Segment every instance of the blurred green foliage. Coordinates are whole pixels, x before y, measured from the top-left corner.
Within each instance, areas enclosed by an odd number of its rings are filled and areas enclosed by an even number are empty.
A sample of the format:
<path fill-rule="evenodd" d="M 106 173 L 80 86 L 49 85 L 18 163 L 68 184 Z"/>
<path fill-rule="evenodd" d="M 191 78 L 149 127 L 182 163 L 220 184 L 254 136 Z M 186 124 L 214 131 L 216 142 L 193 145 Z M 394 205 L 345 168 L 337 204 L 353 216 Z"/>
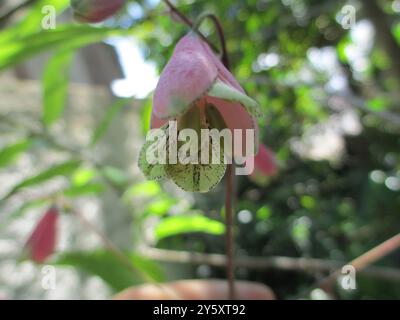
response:
<path fill-rule="evenodd" d="M 260 103 L 266 120 L 259 123 L 261 141 L 275 152 L 280 164 L 280 174 L 261 185 L 246 177 L 237 178 L 236 221 L 236 254 L 265 257 L 272 256 L 311 257 L 331 260 L 350 261 L 398 232 L 400 224 L 400 138 L 399 105 L 400 71 L 394 62 L 400 57 L 400 17 L 392 1 L 356 1 L 278 0 L 177 1 L 178 7 L 194 21 L 204 11 L 214 12 L 223 23 L 233 73 L 248 93 Z M 141 17 L 131 16 L 128 9 L 101 26 L 77 25 L 69 22 L 58 26 L 56 30 L 43 30 L 39 28 L 41 1 L 29 11 L 24 19 L 0 32 L 0 69 L 5 70 L 43 51 L 55 51 L 44 72 L 43 91 L 43 123 L 48 126 L 60 119 L 66 98 L 67 74 L 73 52 L 79 48 L 114 35 L 133 36 L 139 41 L 146 59 L 156 62 L 159 72 L 165 66 L 177 41 L 188 31 L 187 27 L 169 15 L 163 3 L 153 6 L 154 1 L 129 1 L 131 6 L 140 4 Z M 92 167 L 77 159 L 48 168 L 17 184 L 4 196 L 3 201 L 23 189 L 29 188 L 60 175 L 66 176 L 71 183 L 61 194 L 74 198 L 90 194 L 99 196 L 109 184 L 121 191 L 121 202 L 142 208 L 135 222 L 141 228 L 148 219 L 156 218 L 158 222 L 153 233 L 159 248 L 224 254 L 222 195 L 222 187 L 208 194 L 196 196 L 194 205 L 172 195 L 157 182 L 138 182 L 118 168 L 106 165 Z M 324 124 L 344 108 L 332 106 L 330 97 L 342 95 L 347 109 L 355 112 L 362 129 L 355 134 L 338 133 L 344 143 L 343 154 L 335 161 L 327 157 L 318 159 L 295 152 L 292 141 L 302 138 L 311 127 Z M 64 253 L 56 264 L 74 266 L 101 277 L 116 291 L 142 281 L 106 252 Z M 271 286 L 280 298 L 292 298 L 309 287 L 324 274 L 274 270 L 256 270 L 241 268 L 237 273 L 237 278 L 263 282 Z M 349 293 L 338 289 L 337 296 L 344 298 L 400 298 L 400 283 L 361 276 L 357 278 L 358 290 Z M 354 57 L 351 53 L 357 45 L 357 37 L 340 24 L 341 10 L 346 3 L 356 7 L 356 23 L 369 22 L 373 27 L 375 36 L 368 40 L 366 34 L 359 36 L 368 44 L 365 56 Z M 9 165 L 32 146 L 35 137 L 28 136 L 0 149 L 0 170 Z M 91 148 L 106 134 L 115 116 L 122 110 L 127 100 L 119 99 L 108 110 L 92 136 Z M 151 108 L 151 97 L 142 102 L 139 125 L 143 134 L 147 132 Z M 154 263 L 136 258 L 143 270 L 157 280 L 165 280 Z M 379 262 L 380 266 L 400 267 L 400 255 L 399 250 Z M 217 34 L 211 24 L 204 23 L 200 30 L 218 46 Z M 47 199 L 34 199 L 9 216 L 18 217 L 32 206 L 42 204 Z M 344 85 L 336 91 L 327 85 L 339 69 Z M 330 69 L 322 54 L 322 49 L 329 49 L 337 65 Z M 224 277 L 224 270 L 211 267 L 206 277 Z M 53 1 L 59 12 L 67 9 L 68 1 Z M 318 145 L 330 149 L 329 140 L 321 140 Z M 199 268 L 193 267 L 193 277 L 203 276 Z M 379 36 L 387 30 L 391 31 L 385 40 Z M 371 15 L 371 3 L 380 9 Z M 394 41 L 398 46 L 388 45 L 387 39 Z M 359 61 L 363 61 L 363 68 L 356 68 Z"/>

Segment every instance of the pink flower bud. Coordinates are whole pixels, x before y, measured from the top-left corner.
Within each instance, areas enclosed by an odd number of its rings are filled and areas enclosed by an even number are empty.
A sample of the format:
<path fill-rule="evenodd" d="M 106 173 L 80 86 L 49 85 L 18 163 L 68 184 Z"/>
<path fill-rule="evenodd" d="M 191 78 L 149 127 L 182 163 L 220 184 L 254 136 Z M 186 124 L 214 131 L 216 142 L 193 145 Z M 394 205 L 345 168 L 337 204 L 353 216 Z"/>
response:
<path fill-rule="evenodd" d="M 259 151 L 257 155 L 255 156 L 254 160 L 255 170 L 255 174 L 257 174 L 265 176 L 273 176 L 277 174 L 278 170 L 277 159 L 276 161 L 275 155 L 272 151 L 263 145 L 260 144 Z"/>
<path fill-rule="evenodd" d="M 268 148 L 260 143 L 259 147 L 259 151 L 255 157 L 251 160 L 254 161 L 254 170 L 248 173 L 252 179 L 257 181 L 262 182 L 263 178 L 274 176 L 278 173 L 278 166 L 276 158 L 274 153 Z"/>
<path fill-rule="evenodd" d="M 38 263 L 43 263 L 54 251 L 56 239 L 56 226 L 59 215 L 58 208 L 52 207 L 48 209 L 39 222 L 36 226 L 26 243 L 24 249 L 25 253 L 27 254 L 28 258 Z"/>
<path fill-rule="evenodd" d="M 71 5 L 74 12 L 74 16 L 77 21 L 89 23 L 95 23 L 100 22 L 110 17 L 120 10 L 125 4 L 125 0 L 71 0 Z"/>

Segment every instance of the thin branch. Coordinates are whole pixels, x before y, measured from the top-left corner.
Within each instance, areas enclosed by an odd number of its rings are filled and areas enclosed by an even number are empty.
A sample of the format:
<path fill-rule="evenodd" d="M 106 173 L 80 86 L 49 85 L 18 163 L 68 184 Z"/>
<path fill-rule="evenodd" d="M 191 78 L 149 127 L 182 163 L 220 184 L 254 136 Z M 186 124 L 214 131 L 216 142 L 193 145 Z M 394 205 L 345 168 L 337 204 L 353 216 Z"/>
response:
<path fill-rule="evenodd" d="M 163 0 L 165 4 L 169 7 L 170 11 L 178 17 L 185 24 L 200 36 L 214 51 L 218 51 L 214 44 L 209 41 L 198 29 L 199 28 L 194 28 L 194 23 L 184 14 L 175 6 L 168 0 Z"/>
<path fill-rule="evenodd" d="M 308 272 L 330 272 L 338 269 L 347 264 L 345 261 L 328 260 L 311 258 L 298 258 L 278 256 L 263 257 L 243 256 L 239 256 L 235 258 L 236 266 L 254 270 L 263 270 L 274 269 L 282 271 Z M 211 254 L 159 249 L 146 247 L 140 250 L 141 254 L 148 258 L 162 262 L 184 264 L 189 264 L 200 265 L 204 264 L 221 268 L 226 266 L 226 256 L 222 254 Z M 371 266 L 358 271 L 364 275 L 392 281 L 400 281 L 400 269 L 384 267 L 376 267 Z"/>
<path fill-rule="evenodd" d="M 366 268 L 366 267 L 384 257 L 400 247 L 400 234 L 398 234 L 375 247 L 353 260 L 346 264 L 353 266 L 356 271 L 358 272 Z M 330 288 L 334 283 L 337 277 L 341 275 L 341 270 L 339 269 L 332 273 L 327 278 L 323 279 L 317 283 L 317 287 L 326 288 Z"/>
<path fill-rule="evenodd" d="M 222 25 L 220 21 L 216 15 L 211 13 L 206 13 L 202 15 L 201 15 L 193 27 L 196 30 L 198 30 L 202 22 L 206 19 L 210 19 L 213 23 L 216 28 L 219 37 L 221 48 L 221 59 L 223 63 L 228 70 L 230 69 L 229 57 L 227 52 L 226 43 L 225 37 Z"/>
<path fill-rule="evenodd" d="M 374 111 L 367 107 L 363 99 L 356 97 L 350 97 L 349 100 L 352 105 L 357 108 L 367 113 L 369 113 L 387 121 L 397 126 L 400 126 L 400 116 L 397 114 L 387 111 Z"/>

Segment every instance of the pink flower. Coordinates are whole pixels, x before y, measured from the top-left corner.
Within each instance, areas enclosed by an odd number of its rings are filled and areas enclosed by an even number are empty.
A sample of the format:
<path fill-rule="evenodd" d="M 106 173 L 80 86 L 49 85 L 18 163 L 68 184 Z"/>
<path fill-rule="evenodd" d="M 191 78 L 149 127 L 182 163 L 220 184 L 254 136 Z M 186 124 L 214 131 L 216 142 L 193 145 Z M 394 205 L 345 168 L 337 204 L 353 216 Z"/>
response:
<path fill-rule="evenodd" d="M 260 116 L 259 106 L 256 102 L 245 94 L 241 86 L 215 55 L 207 44 L 194 33 L 190 33 L 179 41 L 169 62 L 163 70 L 154 93 L 153 106 L 151 121 L 151 128 L 158 128 L 165 124 L 168 120 L 178 118 L 195 105 L 202 110 L 207 103 L 216 107 L 229 129 L 242 129 L 245 136 L 245 129 L 254 129 L 257 136 L 258 128 L 255 118 Z M 242 137 L 243 144 L 246 138 Z"/>
<path fill-rule="evenodd" d="M 266 185 L 271 177 L 276 175 L 278 172 L 278 164 L 274 153 L 268 148 L 261 144 L 260 143 L 258 154 L 251 160 L 254 162 L 254 166 L 246 166 L 247 169 L 254 168 L 252 172 L 249 169 L 247 173 L 249 176 L 250 180 L 254 181 L 257 185 Z M 247 161 L 251 161 L 248 158 Z"/>
<path fill-rule="evenodd" d="M 259 146 L 259 150 L 258 154 L 254 157 L 254 172 L 251 174 L 256 175 L 267 176 L 272 176 L 276 175 L 278 171 L 278 167 L 277 162 L 275 156 L 273 152 L 263 145 L 262 144 Z"/>
<path fill-rule="evenodd" d="M 91 23 L 95 23 L 100 22 L 110 17 L 120 10 L 125 4 L 125 0 L 71 0 L 71 5 L 73 9 L 75 19 L 81 22 Z"/>
<path fill-rule="evenodd" d="M 46 212 L 40 220 L 33 231 L 26 243 L 23 252 L 27 254 L 28 258 L 38 263 L 43 263 L 54 251 L 56 239 L 57 227 L 56 225 L 59 215 L 58 209 L 54 207 L 50 207 Z"/>
<path fill-rule="evenodd" d="M 184 129 L 194 129 L 200 135 L 200 129 L 216 129 L 220 131 L 227 129 L 231 131 L 232 145 L 227 145 L 223 152 L 229 156 L 253 156 L 258 146 L 258 126 L 255 117 L 260 117 L 261 113 L 257 102 L 247 95 L 231 73 L 224 66 L 212 51 L 210 47 L 196 34 L 192 32 L 182 38 L 177 44 L 170 60 L 162 72 L 154 93 L 153 106 L 150 125 L 152 129 L 161 128 L 167 131 L 170 120 L 176 120 L 178 131 Z M 153 166 L 146 161 L 145 156 L 146 151 L 151 147 L 146 143 L 142 149 L 139 161 L 139 166 L 148 179 L 156 179 L 166 177 L 171 179 L 184 190 L 194 192 L 207 192 L 217 184 L 224 175 L 226 168 L 226 163 L 216 163 L 204 165 L 200 163 L 176 164 L 169 163 L 164 166 Z M 246 145 L 250 134 L 254 144 L 254 149 L 247 150 Z M 201 147 L 201 151 L 209 152 Z"/>

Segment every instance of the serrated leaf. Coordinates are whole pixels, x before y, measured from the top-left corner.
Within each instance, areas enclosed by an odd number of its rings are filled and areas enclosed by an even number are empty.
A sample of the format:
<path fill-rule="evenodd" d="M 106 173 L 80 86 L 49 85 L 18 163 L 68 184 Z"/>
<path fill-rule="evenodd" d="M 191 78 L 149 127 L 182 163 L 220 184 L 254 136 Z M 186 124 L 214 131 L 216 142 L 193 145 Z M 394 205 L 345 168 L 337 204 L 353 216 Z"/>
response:
<path fill-rule="evenodd" d="M 260 118 L 262 117 L 262 113 L 260 107 L 256 101 L 245 94 L 219 80 L 217 80 L 210 89 L 207 94 L 210 96 L 230 101 L 237 102 L 243 105 L 248 112 L 255 117 Z M 231 111 L 234 112 L 234 110 Z"/>
<path fill-rule="evenodd" d="M 47 127 L 49 126 L 59 119 L 63 112 L 66 103 L 67 97 L 69 77 L 69 72 L 74 52 L 69 50 L 56 53 L 47 63 L 44 73 L 43 80 L 43 122 Z"/>
<path fill-rule="evenodd" d="M 159 240 L 167 237 L 186 233 L 201 232 L 216 235 L 220 235 L 224 233 L 225 228 L 224 224 L 218 221 L 210 219 L 203 215 L 199 214 L 193 215 L 182 215 L 165 218 L 156 226 L 155 231 L 155 235 L 157 240 Z"/>

